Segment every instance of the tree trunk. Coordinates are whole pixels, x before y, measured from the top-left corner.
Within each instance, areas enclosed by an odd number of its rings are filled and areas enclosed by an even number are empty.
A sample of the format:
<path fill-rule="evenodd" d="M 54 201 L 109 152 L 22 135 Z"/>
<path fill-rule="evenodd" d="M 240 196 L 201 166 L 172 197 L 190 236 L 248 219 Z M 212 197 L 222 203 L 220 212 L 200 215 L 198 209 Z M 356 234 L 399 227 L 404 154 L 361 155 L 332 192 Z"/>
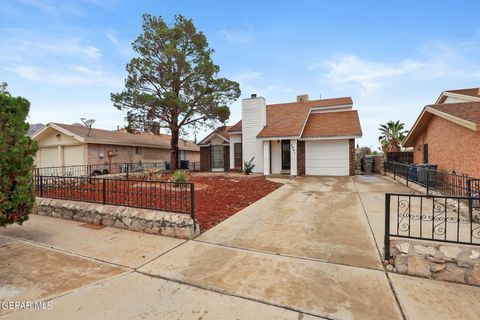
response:
<path fill-rule="evenodd" d="M 173 171 L 178 169 L 178 147 L 179 133 L 179 129 L 177 128 L 172 128 L 171 131 L 171 170 Z"/>

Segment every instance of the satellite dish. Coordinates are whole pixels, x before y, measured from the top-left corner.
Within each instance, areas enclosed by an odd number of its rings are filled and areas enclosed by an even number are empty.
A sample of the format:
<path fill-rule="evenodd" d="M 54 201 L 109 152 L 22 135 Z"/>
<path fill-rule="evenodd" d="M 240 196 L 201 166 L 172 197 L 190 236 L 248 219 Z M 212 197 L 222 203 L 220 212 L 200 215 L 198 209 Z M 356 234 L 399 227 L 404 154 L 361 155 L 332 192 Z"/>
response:
<path fill-rule="evenodd" d="M 90 119 L 88 120 L 87 120 L 84 122 L 86 126 L 90 127 L 95 123 L 95 119 Z"/>
<path fill-rule="evenodd" d="M 92 125 L 95 123 L 95 119 L 92 119 L 86 120 L 86 118 L 81 118 L 82 123 L 83 122 L 85 126 L 89 128 L 89 130 L 87 134 L 88 137 L 89 135 L 90 134 Z"/>

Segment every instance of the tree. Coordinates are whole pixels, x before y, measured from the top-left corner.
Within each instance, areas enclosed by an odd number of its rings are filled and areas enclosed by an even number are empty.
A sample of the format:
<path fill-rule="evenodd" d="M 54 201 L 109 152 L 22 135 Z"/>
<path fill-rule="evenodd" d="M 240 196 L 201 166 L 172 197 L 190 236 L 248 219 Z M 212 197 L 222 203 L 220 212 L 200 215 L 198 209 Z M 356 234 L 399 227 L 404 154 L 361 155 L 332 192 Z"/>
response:
<path fill-rule="evenodd" d="M 0 93 L 0 226 L 5 226 L 9 224 L 16 223 L 20 224 L 28 219 L 28 215 L 33 207 L 35 200 L 33 192 L 33 181 L 32 176 L 33 162 L 33 158 L 38 148 L 36 144 L 27 135 L 29 125 L 25 121 L 28 114 L 30 106 L 29 101 L 21 97 L 13 97 L 6 91 L 6 83 Z"/>
<path fill-rule="evenodd" d="M 134 58 L 127 64 L 126 69 L 128 74 L 125 84 L 125 89 L 120 93 L 112 93 L 111 98 L 116 108 L 127 111 L 127 128 L 132 131 L 139 130 L 152 132 L 158 134 L 161 128 L 167 128 L 171 134 L 171 166 L 172 170 L 178 169 L 178 142 L 180 133 L 189 127 L 207 126 L 212 127 L 217 124 L 225 123 L 230 114 L 228 105 L 236 100 L 240 95 L 239 83 L 223 78 L 217 77 L 220 68 L 212 62 L 213 49 L 209 48 L 205 35 L 201 32 L 197 31 L 192 21 L 180 15 L 175 16 L 175 23 L 171 26 L 167 25 L 163 18 L 145 14 L 143 18 L 143 33 L 133 42 L 132 47 L 139 56 Z"/>
<path fill-rule="evenodd" d="M 379 140 L 381 144 L 383 152 L 397 152 L 401 150 L 401 144 L 406 137 L 409 131 L 404 130 L 405 124 L 398 121 L 389 121 L 385 124 L 381 124 L 379 128 L 381 135 L 379 136 Z"/>

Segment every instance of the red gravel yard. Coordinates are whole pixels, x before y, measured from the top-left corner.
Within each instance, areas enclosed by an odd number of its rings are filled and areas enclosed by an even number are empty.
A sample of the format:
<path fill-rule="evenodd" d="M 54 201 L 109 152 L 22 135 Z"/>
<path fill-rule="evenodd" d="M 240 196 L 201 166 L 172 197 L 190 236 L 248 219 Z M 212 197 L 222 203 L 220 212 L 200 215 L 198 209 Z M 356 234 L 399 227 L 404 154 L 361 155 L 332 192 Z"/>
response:
<path fill-rule="evenodd" d="M 166 175 L 159 181 L 149 181 L 134 179 L 127 180 L 106 178 L 46 177 L 36 182 L 35 192 L 37 196 L 51 198 L 79 201 L 162 210 L 187 214 L 191 212 L 192 201 L 190 184 L 179 184 L 166 182 L 171 177 Z M 191 174 L 190 181 L 195 185 L 195 213 L 202 232 L 207 230 L 280 187 L 281 184 L 268 180 L 261 176 L 228 175 L 218 174 L 213 175 L 197 174 Z"/>
<path fill-rule="evenodd" d="M 193 176 L 191 180 L 195 183 L 196 191 L 195 190 L 196 216 L 201 228 L 202 233 L 246 207 L 267 195 L 281 186 L 281 184 L 270 181 L 262 177 L 241 177 L 237 178 L 221 176 L 203 177 Z"/>

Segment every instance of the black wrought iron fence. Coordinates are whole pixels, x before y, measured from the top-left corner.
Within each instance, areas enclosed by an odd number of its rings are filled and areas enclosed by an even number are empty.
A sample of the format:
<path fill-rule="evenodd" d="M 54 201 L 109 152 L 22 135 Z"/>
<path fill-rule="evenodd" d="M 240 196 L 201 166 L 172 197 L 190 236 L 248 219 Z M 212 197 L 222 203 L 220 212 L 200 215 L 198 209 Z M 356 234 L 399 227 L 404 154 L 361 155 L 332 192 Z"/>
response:
<path fill-rule="evenodd" d="M 385 259 L 390 258 L 390 244 L 391 238 L 404 238 L 420 240 L 452 243 L 474 245 L 480 245 L 480 225 L 479 221 L 480 209 L 475 209 L 472 203 L 479 198 L 467 197 L 443 196 L 434 196 L 407 194 L 399 194 L 387 193 L 385 197 L 385 230 L 384 247 Z"/>
<path fill-rule="evenodd" d="M 398 176 L 404 179 L 407 186 L 412 183 L 425 187 L 427 196 L 432 191 L 436 191 L 446 195 L 462 197 L 466 197 L 480 195 L 480 179 L 474 178 L 464 175 L 460 175 L 443 171 L 431 170 L 415 165 L 386 161 L 384 165 L 385 172 L 392 173 L 395 180 Z"/>
<path fill-rule="evenodd" d="M 34 177 L 34 188 L 36 196 L 49 198 L 115 205 L 149 209 L 189 214 L 195 219 L 195 189 L 193 183 L 180 183 L 163 181 L 143 180 L 129 179 L 129 180 L 98 177 L 76 177 L 54 176 L 44 176 L 38 175 Z"/>
<path fill-rule="evenodd" d="M 82 177 L 88 177 L 109 174 L 118 174 L 123 173 L 128 174 L 134 172 L 142 172 L 151 169 L 158 169 L 164 171 L 170 170 L 170 164 L 167 162 L 137 162 L 135 163 L 121 163 L 81 165 L 46 167 L 39 167 L 34 169 L 34 175 L 41 176 L 59 176 Z M 200 171 L 200 162 L 190 162 L 186 161 L 182 169 L 186 169 L 190 171 Z"/>

